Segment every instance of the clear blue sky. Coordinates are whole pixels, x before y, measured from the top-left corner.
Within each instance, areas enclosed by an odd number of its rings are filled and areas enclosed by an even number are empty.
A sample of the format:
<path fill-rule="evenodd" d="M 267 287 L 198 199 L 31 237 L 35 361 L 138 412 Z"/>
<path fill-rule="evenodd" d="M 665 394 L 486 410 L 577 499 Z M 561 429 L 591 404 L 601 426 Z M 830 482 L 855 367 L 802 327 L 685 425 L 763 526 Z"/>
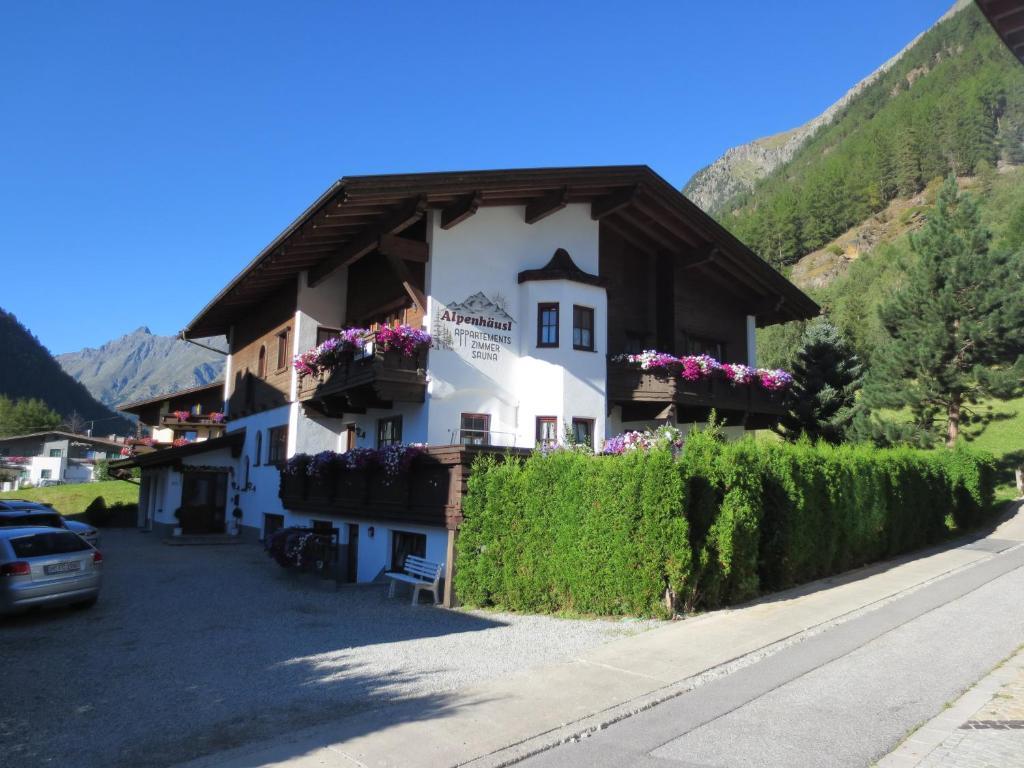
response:
<path fill-rule="evenodd" d="M 893 0 L 696 3 L 365 2 L 125 3 L 13 0 L 0 7 L 0 230 L 0 306 L 14 313 L 54 354 L 98 345 L 144 324 L 160 334 L 175 333 L 265 245 L 335 179 L 347 174 L 538 166 L 646 163 L 678 186 L 730 146 L 796 126 L 814 116 L 945 12 L 951 0 Z"/>

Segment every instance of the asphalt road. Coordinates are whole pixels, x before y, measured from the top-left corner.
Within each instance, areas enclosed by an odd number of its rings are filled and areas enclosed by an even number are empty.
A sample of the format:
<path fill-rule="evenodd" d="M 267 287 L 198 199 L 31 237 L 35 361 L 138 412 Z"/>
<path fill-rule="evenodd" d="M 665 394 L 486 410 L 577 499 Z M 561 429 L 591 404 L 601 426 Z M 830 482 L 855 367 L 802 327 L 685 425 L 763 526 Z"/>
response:
<path fill-rule="evenodd" d="M 519 763 L 530 768 L 586 766 L 652 766 L 696 768 L 868 766 L 886 754 L 910 731 L 934 715 L 1024 643 L 1024 546 L 1009 548 L 1014 542 L 983 540 L 973 546 L 1000 551 L 995 557 L 941 580 L 793 646 L 737 672 L 718 679 L 579 741 L 540 754 Z"/>

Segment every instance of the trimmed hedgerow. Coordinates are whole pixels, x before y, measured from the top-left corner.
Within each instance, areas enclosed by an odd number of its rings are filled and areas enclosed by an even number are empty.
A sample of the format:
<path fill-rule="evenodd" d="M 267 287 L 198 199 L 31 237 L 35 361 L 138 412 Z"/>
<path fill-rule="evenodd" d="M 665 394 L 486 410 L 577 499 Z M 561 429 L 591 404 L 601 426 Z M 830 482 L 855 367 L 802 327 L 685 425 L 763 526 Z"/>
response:
<path fill-rule="evenodd" d="M 483 458 L 474 466 L 463 508 L 465 519 L 460 534 L 456 585 L 461 601 L 479 605 L 499 605 L 507 609 L 539 612 L 570 611 L 584 613 L 662 615 L 668 612 L 666 590 L 672 602 L 688 582 L 691 556 L 683 507 L 685 495 L 679 470 L 668 451 L 601 458 L 570 452 L 534 456 L 524 461 Z"/>
<path fill-rule="evenodd" d="M 521 611 L 653 615 L 733 603 L 937 542 L 954 530 L 963 530 L 983 522 L 993 509 L 994 461 L 989 456 L 964 450 L 928 452 L 903 448 L 881 450 L 866 446 L 834 446 L 744 440 L 725 444 L 711 431 L 691 433 L 678 458 L 666 450 L 639 451 L 617 456 L 593 456 L 569 451 L 520 459 L 481 458 L 473 467 L 463 508 L 464 520 L 458 542 L 457 592 L 462 603 Z"/>

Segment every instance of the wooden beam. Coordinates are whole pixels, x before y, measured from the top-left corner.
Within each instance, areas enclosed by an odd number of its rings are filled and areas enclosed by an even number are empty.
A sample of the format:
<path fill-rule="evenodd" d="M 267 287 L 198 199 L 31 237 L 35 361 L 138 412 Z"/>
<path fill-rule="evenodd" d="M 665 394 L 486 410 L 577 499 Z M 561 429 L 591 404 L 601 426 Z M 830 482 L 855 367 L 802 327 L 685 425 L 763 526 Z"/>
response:
<path fill-rule="evenodd" d="M 396 256 L 402 260 L 426 263 L 429 259 L 429 247 L 427 243 L 408 239 L 389 234 L 380 235 L 378 246 L 378 250 L 386 256 Z"/>
<path fill-rule="evenodd" d="M 768 314 L 773 314 L 779 311 L 785 303 L 784 297 L 780 296 L 768 296 L 751 304 L 747 313 L 757 316 Z"/>
<path fill-rule="evenodd" d="M 451 203 L 442 210 L 441 217 L 441 228 L 445 230 L 450 229 L 475 214 L 482 201 L 482 195 L 478 190 L 470 195 Z"/>
<path fill-rule="evenodd" d="M 426 196 L 419 196 L 395 208 L 391 214 L 385 216 L 379 225 L 371 227 L 349 244 L 343 247 L 332 256 L 310 270 L 308 283 L 310 287 L 314 287 L 337 269 L 351 264 L 378 248 L 381 235 L 390 234 L 403 229 L 421 218 L 426 210 Z"/>
<path fill-rule="evenodd" d="M 525 221 L 529 224 L 533 224 L 551 215 L 564 208 L 568 201 L 568 187 L 563 187 L 546 194 L 526 205 L 525 213 Z"/>
<path fill-rule="evenodd" d="M 693 261 L 685 264 L 683 268 L 687 270 L 707 266 L 715 262 L 721 253 L 720 249 L 717 246 L 711 245 L 704 251 L 704 255 Z"/>
<path fill-rule="evenodd" d="M 424 292 L 417 286 L 406 262 L 393 251 L 382 252 L 387 260 L 389 265 L 402 284 L 404 289 L 417 307 L 424 312 L 426 311 L 426 298 Z"/>
<path fill-rule="evenodd" d="M 637 195 L 639 190 L 639 185 L 634 185 L 596 199 L 591 203 L 591 219 L 598 220 L 631 204 Z"/>

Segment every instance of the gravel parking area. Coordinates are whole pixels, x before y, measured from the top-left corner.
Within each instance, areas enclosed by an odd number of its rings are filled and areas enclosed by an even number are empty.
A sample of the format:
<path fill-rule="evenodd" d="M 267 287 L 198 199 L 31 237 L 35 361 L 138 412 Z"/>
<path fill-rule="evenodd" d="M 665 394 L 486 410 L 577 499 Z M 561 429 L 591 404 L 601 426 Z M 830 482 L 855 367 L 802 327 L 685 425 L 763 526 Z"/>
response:
<path fill-rule="evenodd" d="M 23 766 L 165 766 L 400 701 L 417 700 L 425 713 L 444 706 L 446 694 L 458 687 L 575 656 L 580 650 L 652 627 L 656 622 L 586 621 L 409 606 L 408 599 L 386 600 L 384 586 L 342 587 L 278 568 L 256 545 L 167 547 L 147 533 L 104 531 L 105 580 L 99 605 L 87 611 L 56 610 L 3 620 L 0 624 L 0 754 L 5 764 Z"/>

